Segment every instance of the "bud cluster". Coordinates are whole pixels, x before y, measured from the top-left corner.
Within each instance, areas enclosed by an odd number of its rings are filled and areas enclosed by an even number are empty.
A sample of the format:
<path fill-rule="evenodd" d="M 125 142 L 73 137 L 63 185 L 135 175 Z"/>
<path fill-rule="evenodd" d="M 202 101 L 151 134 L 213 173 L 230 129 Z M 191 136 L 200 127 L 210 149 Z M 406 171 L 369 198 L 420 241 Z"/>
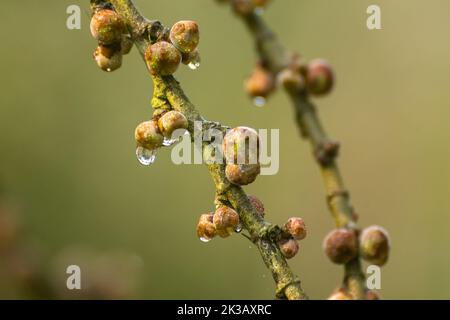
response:
<path fill-rule="evenodd" d="M 96 10 L 91 19 L 90 28 L 92 36 L 97 40 L 98 44 L 93 56 L 99 68 L 105 71 L 110 72 L 120 68 L 122 64 L 122 56 L 129 53 L 132 50 L 133 42 L 128 32 L 125 23 L 118 13 L 111 8 L 100 8 Z"/>
<path fill-rule="evenodd" d="M 233 209 L 227 206 L 223 205 L 219 205 L 215 211 L 210 213 L 201 215 L 198 222 L 197 227 L 197 236 L 204 242 L 208 242 L 217 235 L 222 238 L 226 238 L 230 236 L 234 232 L 240 232 L 241 229 L 239 217 L 238 213 Z"/>
<path fill-rule="evenodd" d="M 172 139 L 173 133 L 177 130 L 186 130 L 188 127 L 188 120 L 180 111 L 171 110 L 162 113 L 153 117 L 151 120 L 140 123 L 135 130 L 135 138 L 137 145 L 137 154 L 139 161 L 143 164 L 149 164 L 153 161 L 146 162 L 150 157 L 154 157 L 156 150 L 162 146 L 169 146 L 176 141 Z"/>
<path fill-rule="evenodd" d="M 154 75 L 166 76 L 171 75 L 176 72 L 180 64 L 183 63 L 187 65 L 192 69 L 198 68 L 200 64 L 200 56 L 197 48 L 199 43 L 199 29 L 197 23 L 194 21 L 179 21 L 173 25 L 169 32 L 168 36 L 153 44 L 148 47 L 145 53 L 145 59 L 150 73 Z"/>
<path fill-rule="evenodd" d="M 321 96 L 330 92 L 334 84 L 334 74 L 332 69 L 328 62 L 322 59 L 315 59 L 306 64 L 301 61 L 298 56 L 294 56 L 290 65 L 277 73 L 273 73 L 264 62 L 258 62 L 254 68 L 251 74 L 245 82 L 245 90 L 250 97 L 254 99 L 257 106 L 261 100 L 265 101 L 279 86 L 292 94 L 310 94 L 316 96 Z"/>
<path fill-rule="evenodd" d="M 302 240 L 307 236 L 306 226 L 303 219 L 298 217 L 290 217 L 283 227 L 283 230 L 289 237 L 284 238 L 277 243 L 282 253 L 287 259 L 291 259 L 297 254 L 299 250 L 299 246 L 298 241 Z"/>
<path fill-rule="evenodd" d="M 359 235 L 357 231 L 343 228 L 332 230 L 326 237 L 323 243 L 323 247 L 326 254 L 331 261 L 338 264 L 343 264 L 347 263 L 358 256 L 358 255 L 371 264 L 382 266 L 387 262 L 390 248 L 390 243 L 387 231 L 381 227 L 377 226 L 372 226 L 365 228 Z"/>

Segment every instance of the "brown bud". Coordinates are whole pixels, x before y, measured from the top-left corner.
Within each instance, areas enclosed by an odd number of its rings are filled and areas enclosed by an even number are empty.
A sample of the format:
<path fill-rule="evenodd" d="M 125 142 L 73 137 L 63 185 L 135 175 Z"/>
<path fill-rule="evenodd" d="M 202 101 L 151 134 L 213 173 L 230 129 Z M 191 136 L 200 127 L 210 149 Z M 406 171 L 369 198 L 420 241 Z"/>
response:
<path fill-rule="evenodd" d="M 90 25 L 91 33 L 94 38 L 101 44 L 106 45 L 119 44 L 122 40 L 122 35 L 125 30 L 125 25 L 123 21 L 120 17 L 115 11 L 107 9 L 103 9 L 96 12 L 92 17 Z"/>
<path fill-rule="evenodd" d="M 96 49 L 93 55 L 95 61 L 98 67 L 104 71 L 109 72 L 116 70 L 121 67 L 122 63 L 122 54 L 120 51 L 119 47 L 112 46 L 105 46 L 99 45 Z"/>
<path fill-rule="evenodd" d="M 294 70 L 291 68 L 287 68 L 283 70 L 277 75 L 277 81 L 279 85 L 289 92 L 294 93 L 300 92 L 304 90 L 305 88 L 305 81 L 301 74 L 296 70 Z"/>
<path fill-rule="evenodd" d="M 165 113 L 159 118 L 158 123 L 160 131 L 164 137 L 168 138 L 172 137 L 173 132 L 179 129 L 188 129 L 188 121 L 186 117 L 182 113 L 178 111 L 173 110 Z"/>
<path fill-rule="evenodd" d="M 262 97 L 266 98 L 273 90 L 275 86 L 274 78 L 271 72 L 264 68 L 261 64 L 257 64 L 254 69 L 252 73 L 245 83 L 245 89 L 247 93 L 250 97 Z"/>
<path fill-rule="evenodd" d="M 247 185 L 253 183 L 256 179 L 260 172 L 260 164 L 226 164 L 226 176 L 229 181 L 233 184 L 242 186 Z"/>
<path fill-rule="evenodd" d="M 369 300 L 380 300 L 381 298 L 378 292 L 373 290 L 368 290 L 366 293 L 366 299 Z"/>
<path fill-rule="evenodd" d="M 239 222 L 239 216 L 236 211 L 229 207 L 225 206 L 221 206 L 216 209 L 214 214 L 213 221 L 217 233 L 220 237 L 225 238 L 231 235 L 238 226 Z"/>
<path fill-rule="evenodd" d="M 323 245 L 324 251 L 331 261 L 337 264 L 344 264 L 355 258 L 358 254 L 358 250 L 357 239 L 354 231 L 342 228 L 333 230 L 328 234 L 324 240 Z"/>
<path fill-rule="evenodd" d="M 316 95 L 322 95 L 326 94 L 330 92 L 334 84 L 334 76 L 333 71 L 331 67 L 328 62 L 322 59 L 315 59 L 308 64 L 306 79 L 306 84 L 308 89 L 311 94 Z"/>
<path fill-rule="evenodd" d="M 328 299 L 329 300 L 353 300 L 353 298 L 349 292 L 343 288 L 338 288 L 340 289 L 335 290 L 332 294 Z"/>
<path fill-rule="evenodd" d="M 372 264 L 380 266 L 384 265 L 388 259 L 390 246 L 388 233 L 385 229 L 379 226 L 372 226 L 363 230 L 360 237 L 360 250 L 362 258 Z"/>
<path fill-rule="evenodd" d="M 216 234 L 216 230 L 213 221 L 213 213 L 207 213 L 209 214 L 204 214 L 200 216 L 197 226 L 197 235 L 200 239 L 200 240 L 204 242 L 208 242 L 213 238 L 214 238 Z"/>
<path fill-rule="evenodd" d="M 177 70 L 182 58 L 180 52 L 171 44 L 165 41 L 160 41 L 148 47 L 145 54 L 145 58 L 148 67 L 151 73 L 155 75 L 167 76 L 173 74 Z"/>
<path fill-rule="evenodd" d="M 306 226 L 303 219 L 298 217 L 290 217 L 285 225 L 285 227 L 286 231 L 291 234 L 293 238 L 297 240 L 301 240 L 305 238 L 307 234 Z"/>
<path fill-rule="evenodd" d="M 149 150 L 153 150 L 161 147 L 164 139 L 159 130 L 157 122 L 153 120 L 145 121 L 138 125 L 135 131 L 135 139 L 138 145 L 144 148 Z"/>
<path fill-rule="evenodd" d="M 299 246 L 296 240 L 292 239 L 287 239 L 280 241 L 279 244 L 278 243 L 280 250 L 284 256 L 288 259 L 290 259 L 294 257 L 298 252 L 299 250 Z"/>
<path fill-rule="evenodd" d="M 227 163 L 244 164 L 257 164 L 259 160 L 259 147 L 260 143 L 258 133 L 254 129 L 246 127 L 237 127 L 233 129 L 228 131 L 225 136 L 223 142 L 223 150 Z"/>
<path fill-rule="evenodd" d="M 189 53 L 195 50 L 199 43 L 199 29 L 197 23 L 194 21 L 179 21 L 173 25 L 170 31 L 170 39 L 172 43 L 180 52 L 185 53 Z"/>
<path fill-rule="evenodd" d="M 260 216 L 263 217 L 265 216 L 265 210 L 264 205 L 261 200 L 259 200 L 256 196 L 250 195 L 249 194 L 248 198 L 253 207 Z"/>

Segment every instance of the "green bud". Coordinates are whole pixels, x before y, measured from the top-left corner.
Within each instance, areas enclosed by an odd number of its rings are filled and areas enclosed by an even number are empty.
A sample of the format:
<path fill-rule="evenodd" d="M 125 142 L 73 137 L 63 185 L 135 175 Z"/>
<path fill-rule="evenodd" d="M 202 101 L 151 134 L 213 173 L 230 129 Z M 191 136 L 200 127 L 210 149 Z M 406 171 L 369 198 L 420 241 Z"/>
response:
<path fill-rule="evenodd" d="M 166 76 L 173 74 L 177 70 L 182 58 L 181 53 L 171 44 L 165 41 L 160 41 L 148 47 L 145 55 L 145 59 L 148 67 L 151 73 L 155 75 Z"/>

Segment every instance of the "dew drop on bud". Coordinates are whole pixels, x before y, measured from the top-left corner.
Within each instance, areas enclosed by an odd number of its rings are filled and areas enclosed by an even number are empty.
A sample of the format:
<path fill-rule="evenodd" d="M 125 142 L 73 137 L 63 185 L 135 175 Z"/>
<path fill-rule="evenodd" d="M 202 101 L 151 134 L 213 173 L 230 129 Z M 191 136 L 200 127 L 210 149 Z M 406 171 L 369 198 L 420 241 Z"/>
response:
<path fill-rule="evenodd" d="M 113 70 L 111 68 L 107 68 L 106 70 L 107 72 L 111 72 Z"/>
<path fill-rule="evenodd" d="M 168 147 L 174 144 L 177 140 L 175 139 L 164 138 L 162 145 Z"/>
<path fill-rule="evenodd" d="M 257 7 L 254 11 L 255 14 L 260 16 L 263 15 L 264 11 L 264 8 L 262 7 Z"/>
<path fill-rule="evenodd" d="M 263 107 L 266 103 L 266 99 L 263 97 L 255 97 L 253 100 L 254 105 L 258 107 Z"/>
<path fill-rule="evenodd" d="M 201 239 L 199 240 L 205 243 L 209 243 L 207 242 L 211 241 L 211 238 L 203 237 L 198 238 Z"/>
<path fill-rule="evenodd" d="M 150 150 L 140 146 L 136 148 L 136 155 L 139 162 L 143 165 L 148 166 L 155 162 L 156 156 L 156 150 Z"/>
<path fill-rule="evenodd" d="M 200 66 L 200 61 L 198 60 L 193 60 L 195 61 L 191 61 L 188 65 L 188 67 L 192 70 L 197 70 Z"/>
<path fill-rule="evenodd" d="M 237 227 L 236 225 L 235 231 L 236 233 L 240 233 L 241 232 L 243 228 L 241 223 L 238 223 Z"/>

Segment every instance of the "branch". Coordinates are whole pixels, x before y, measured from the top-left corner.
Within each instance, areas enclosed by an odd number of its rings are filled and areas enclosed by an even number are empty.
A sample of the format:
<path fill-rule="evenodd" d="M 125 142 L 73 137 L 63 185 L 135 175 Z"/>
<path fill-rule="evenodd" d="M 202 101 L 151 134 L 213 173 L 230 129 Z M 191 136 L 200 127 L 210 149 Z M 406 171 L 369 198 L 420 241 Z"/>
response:
<path fill-rule="evenodd" d="M 320 168 L 326 190 L 328 206 L 337 226 L 357 230 L 355 218 L 354 210 L 350 202 L 349 194 L 344 185 L 343 179 L 336 161 L 337 152 L 327 154 L 326 149 L 332 142 L 326 134 L 316 112 L 315 106 L 309 101 L 308 96 L 304 93 L 296 91 L 287 91 L 290 97 L 295 111 L 298 125 L 304 138 L 308 139 L 311 145 Z M 275 74 L 288 67 L 292 62 L 292 55 L 281 44 L 275 35 L 257 12 L 240 15 L 254 38 L 257 50 L 261 59 L 265 64 L 269 71 Z M 365 277 L 362 271 L 359 256 L 345 265 L 345 271 L 344 284 L 355 298 L 360 299 L 365 299 Z"/>
<path fill-rule="evenodd" d="M 248 232 L 252 240 L 258 248 L 265 264 L 271 272 L 276 284 L 276 292 L 277 298 L 286 299 L 306 299 L 307 297 L 302 288 L 298 277 L 293 274 L 279 248 L 274 236 L 280 228 L 264 221 L 260 215 L 256 212 L 242 188 L 231 184 L 225 177 L 225 165 L 215 164 L 208 164 L 208 168 L 215 184 L 217 198 L 224 203 L 231 204 L 237 211 L 243 226 Z M 125 22 L 133 40 L 143 57 L 148 46 L 162 38 L 167 30 L 160 22 L 147 20 L 138 11 L 131 0 L 90 0 L 93 8 L 110 3 Z M 204 128 L 216 128 L 225 132 L 228 128 L 217 123 L 205 120 L 200 114 L 184 93 L 180 85 L 173 76 L 160 77 L 154 75 L 154 97 L 169 103 L 172 109 L 182 112 L 187 118 L 189 122 L 188 130 L 194 137 L 194 121 L 201 121 Z M 204 154 L 210 155 L 212 151 L 208 145 L 203 144 Z"/>

